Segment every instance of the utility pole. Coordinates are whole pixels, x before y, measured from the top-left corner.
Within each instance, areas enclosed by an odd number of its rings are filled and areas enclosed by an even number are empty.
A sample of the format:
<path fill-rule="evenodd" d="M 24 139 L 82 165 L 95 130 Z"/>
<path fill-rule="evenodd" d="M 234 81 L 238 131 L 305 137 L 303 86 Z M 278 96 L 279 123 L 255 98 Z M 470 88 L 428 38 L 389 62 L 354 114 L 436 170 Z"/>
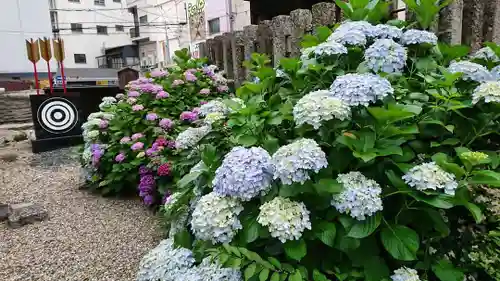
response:
<path fill-rule="evenodd" d="M 226 2 L 228 7 L 227 10 L 228 17 L 229 21 L 229 32 L 233 32 L 234 30 L 234 24 L 233 13 L 232 0 L 227 0 Z"/>

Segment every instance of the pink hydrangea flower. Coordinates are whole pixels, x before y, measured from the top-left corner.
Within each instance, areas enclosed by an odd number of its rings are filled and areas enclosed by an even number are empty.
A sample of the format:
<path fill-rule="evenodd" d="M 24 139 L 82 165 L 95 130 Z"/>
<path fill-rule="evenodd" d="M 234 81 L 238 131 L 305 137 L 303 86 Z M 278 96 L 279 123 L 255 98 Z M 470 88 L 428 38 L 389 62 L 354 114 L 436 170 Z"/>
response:
<path fill-rule="evenodd" d="M 124 137 L 120 140 L 121 145 L 122 144 L 126 144 L 130 142 L 131 140 L 131 138 L 127 136 L 126 136 Z"/>
<path fill-rule="evenodd" d="M 184 84 L 184 81 L 179 79 L 177 79 L 173 81 L 172 84 L 174 86 L 176 86 Z"/>
<path fill-rule="evenodd" d="M 157 151 L 157 149 L 156 149 L 152 147 L 152 148 L 147 149 L 146 152 L 146 154 L 149 158 L 149 156 L 153 156 L 156 155 Z"/>
<path fill-rule="evenodd" d="M 222 93 L 223 92 L 227 92 L 229 91 L 229 87 L 226 85 L 219 85 L 217 88 L 218 91 Z"/>
<path fill-rule="evenodd" d="M 198 116 L 200 112 L 200 107 L 196 107 L 192 109 L 192 112 L 196 113 Z"/>
<path fill-rule="evenodd" d="M 166 129 L 167 129 L 167 130 L 172 128 L 174 124 L 174 123 L 171 119 L 165 118 L 164 118 L 160 120 L 159 124 L 161 128 Z"/>
<path fill-rule="evenodd" d="M 128 93 L 128 97 L 132 97 L 136 98 L 134 97 L 139 97 L 140 95 L 141 94 L 137 91 L 129 91 Z"/>
<path fill-rule="evenodd" d="M 135 141 L 143 137 L 144 135 L 141 133 L 136 133 L 132 135 L 131 139 Z"/>
<path fill-rule="evenodd" d="M 161 90 L 163 91 L 159 91 L 156 95 L 156 99 L 160 99 L 169 97 L 169 93 L 165 91 Z"/>
<path fill-rule="evenodd" d="M 169 72 L 168 71 L 160 70 L 155 70 L 150 73 L 151 77 L 155 78 L 164 77 L 169 75 Z"/>
<path fill-rule="evenodd" d="M 198 114 L 195 112 L 189 111 L 185 111 L 180 114 L 180 120 L 184 121 L 188 121 L 190 122 L 194 121 L 198 119 Z"/>
<path fill-rule="evenodd" d="M 201 90 L 200 89 L 200 94 L 205 95 L 209 95 L 210 93 L 210 89 L 206 88 L 205 88 Z"/>
<path fill-rule="evenodd" d="M 131 104 L 131 105 L 136 103 L 137 101 L 137 99 L 135 98 L 128 98 L 127 101 L 127 103 Z"/>
<path fill-rule="evenodd" d="M 116 155 L 115 160 L 116 162 L 120 163 L 124 161 L 126 157 L 125 156 L 123 153 L 118 153 L 120 154 Z"/>
<path fill-rule="evenodd" d="M 145 144 L 141 142 L 137 142 L 135 143 L 131 146 L 132 151 L 133 150 L 134 151 L 143 149 L 144 145 Z"/>
<path fill-rule="evenodd" d="M 203 105 L 209 103 L 206 101 L 200 101 L 200 105 Z"/>
<path fill-rule="evenodd" d="M 139 104 L 132 106 L 132 110 L 135 111 L 140 111 L 144 109 L 144 106 L 140 104 Z"/>
<path fill-rule="evenodd" d="M 188 81 L 193 82 L 197 80 L 197 77 L 191 72 L 185 72 L 185 77 L 186 81 Z"/>
<path fill-rule="evenodd" d="M 158 119 L 158 115 L 154 113 L 148 113 L 146 116 L 146 120 L 151 121 L 156 121 L 154 120 Z"/>
<path fill-rule="evenodd" d="M 158 167 L 157 174 L 160 176 L 166 176 L 170 175 L 171 169 L 170 164 L 168 163 L 163 163 Z"/>
<path fill-rule="evenodd" d="M 99 124 L 99 128 L 102 129 L 106 129 L 109 125 L 108 121 L 106 120 L 101 120 Z"/>

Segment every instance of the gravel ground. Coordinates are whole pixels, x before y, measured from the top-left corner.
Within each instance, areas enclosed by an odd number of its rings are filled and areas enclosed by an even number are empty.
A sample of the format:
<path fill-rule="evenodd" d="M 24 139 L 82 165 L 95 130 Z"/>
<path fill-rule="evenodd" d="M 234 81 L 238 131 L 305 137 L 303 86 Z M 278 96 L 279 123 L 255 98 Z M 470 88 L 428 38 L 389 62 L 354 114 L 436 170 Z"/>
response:
<path fill-rule="evenodd" d="M 123 281 L 134 280 L 140 259 L 149 250 L 155 246 L 160 238 L 159 225 L 154 215 L 143 207 L 139 201 L 103 198 L 77 189 L 81 183 L 79 165 L 72 157 L 74 150 L 64 149 L 34 155 L 28 152 L 29 146 L 18 143 L 16 148 L 4 148 L 0 150 L 16 150 L 21 156 L 14 162 L 0 162 L 0 202 L 6 203 L 33 202 L 43 205 L 49 212 L 49 220 L 15 229 L 8 228 L 6 224 L 0 222 L 0 280 L 7 281 L 49 280 L 54 281 Z"/>

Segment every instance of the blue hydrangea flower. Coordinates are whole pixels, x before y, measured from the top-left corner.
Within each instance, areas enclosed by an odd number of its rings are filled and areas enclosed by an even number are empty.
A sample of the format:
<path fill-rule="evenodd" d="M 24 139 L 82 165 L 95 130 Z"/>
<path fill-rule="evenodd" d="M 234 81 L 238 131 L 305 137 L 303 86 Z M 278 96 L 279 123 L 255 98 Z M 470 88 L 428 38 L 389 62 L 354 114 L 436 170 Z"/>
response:
<path fill-rule="evenodd" d="M 471 58 L 476 59 L 482 59 L 487 61 L 496 62 L 500 61 L 499 57 L 496 54 L 490 47 L 484 47 L 475 52 L 471 57 Z"/>
<path fill-rule="evenodd" d="M 266 202 L 260 206 L 260 212 L 257 221 L 260 224 L 268 227 L 271 236 L 277 238 L 283 243 L 289 240 L 297 240 L 301 238 L 302 234 L 305 229 L 311 229 L 311 225 L 308 211 L 304 203 L 292 201 L 290 199 L 281 197 L 276 197 L 270 201 Z"/>
<path fill-rule="evenodd" d="M 378 28 L 377 28 L 368 22 L 366 21 L 345 21 L 336 29 L 335 29 L 334 33 L 344 33 L 350 31 L 358 31 L 362 33 L 366 38 L 374 38 L 378 36 L 379 32 Z"/>
<path fill-rule="evenodd" d="M 490 74 L 491 79 L 494 80 L 499 81 L 500 79 L 500 65 L 497 66 L 491 69 Z"/>
<path fill-rule="evenodd" d="M 297 140 L 290 144 L 279 148 L 272 157 L 272 162 L 275 168 L 274 179 L 280 179 L 283 184 L 291 184 L 294 182 L 298 182 L 303 183 L 310 178 L 309 173 L 311 171 L 318 173 L 320 169 L 327 167 L 328 163 L 325 154 L 314 140 L 303 138 L 298 140 Z"/>
<path fill-rule="evenodd" d="M 229 196 L 238 198 L 245 201 L 250 200 L 260 195 L 265 195 L 269 190 L 271 186 L 273 174 L 273 166 L 271 162 L 271 158 L 268 152 L 262 148 L 258 147 L 245 148 L 243 147 L 234 147 L 224 158 L 221 166 L 216 170 L 213 182 L 213 188 L 215 193 L 221 196 Z"/>
<path fill-rule="evenodd" d="M 350 107 L 341 100 L 332 96 L 329 90 L 318 90 L 310 93 L 301 98 L 296 104 L 293 109 L 293 112 L 295 123 L 299 126 L 303 124 L 309 124 L 316 129 L 320 127 L 322 122 L 336 118 L 336 119 L 343 120 L 349 119 L 351 115 Z"/>
<path fill-rule="evenodd" d="M 342 76 L 337 77 L 331 86 L 330 91 L 334 97 L 340 99 L 350 106 L 354 106 L 361 105 L 368 106 L 369 103 L 372 103 L 394 93 L 394 90 L 388 80 L 377 75 L 371 74 L 347 74 Z"/>
<path fill-rule="evenodd" d="M 448 68 L 451 73 L 463 73 L 462 80 L 470 80 L 478 82 L 481 82 L 493 80 L 491 73 L 487 69 L 487 68 L 479 64 L 468 61 L 461 61 L 457 62 L 452 62 Z"/>
<path fill-rule="evenodd" d="M 422 30 L 412 29 L 411 29 L 404 32 L 401 38 L 401 41 L 403 45 L 408 45 L 429 44 L 434 46 L 437 45 L 438 38 L 437 37 L 434 33 Z"/>
<path fill-rule="evenodd" d="M 348 52 L 347 48 L 341 44 L 334 41 L 327 41 L 320 44 L 315 47 L 314 53 L 317 57 L 338 55 L 347 54 Z"/>
<path fill-rule="evenodd" d="M 176 248 L 172 239 L 165 239 L 158 246 L 146 254 L 142 259 L 139 266 L 139 269 L 136 280 L 141 281 L 164 280 L 164 277 L 171 275 L 182 269 L 191 268 L 195 262 L 194 256 L 191 250 L 183 248 Z"/>
<path fill-rule="evenodd" d="M 477 87 L 474 91 L 472 95 L 472 103 L 475 104 L 479 102 L 480 100 L 484 100 L 485 103 L 489 103 L 491 102 L 496 103 L 500 103 L 500 82 L 496 81 L 489 81 L 484 83 L 483 83 Z"/>
<path fill-rule="evenodd" d="M 211 113 L 219 112 L 225 115 L 229 113 L 229 108 L 220 100 L 212 100 L 205 104 L 201 105 L 200 110 L 199 108 L 199 113 L 201 116 L 205 116 Z"/>
<path fill-rule="evenodd" d="M 399 28 L 395 26 L 383 24 L 378 24 L 379 25 L 375 26 L 376 29 L 377 37 L 383 39 L 391 39 L 395 40 L 401 38 L 403 34 L 403 31 Z"/>
<path fill-rule="evenodd" d="M 405 66 L 407 58 L 407 52 L 405 48 L 391 39 L 378 39 L 364 52 L 365 60 L 367 67 L 375 72 L 379 72 L 392 73 L 401 72 Z"/>
<path fill-rule="evenodd" d="M 314 54 L 315 49 L 316 51 L 316 46 L 312 47 L 310 47 L 302 49 L 301 52 L 300 60 L 301 60 L 303 67 L 308 67 L 306 66 L 314 64 L 317 62 L 315 58 L 311 58 L 311 55 Z"/>
<path fill-rule="evenodd" d="M 362 31 L 356 30 L 347 30 L 345 31 L 336 31 L 330 35 L 330 36 L 327 41 L 330 41 L 337 42 L 344 45 L 351 46 L 365 46 L 367 42 L 367 39 L 365 35 Z"/>
<path fill-rule="evenodd" d="M 243 211 L 243 207 L 239 201 L 235 198 L 227 197 L 222 197 L 213 192 L 212 192 L 203 196 L 198 200 L 192 213 L 191 224 L 191 228 L 196 238 L 205 241 L 212 241 L 212 243 L 230 243 L 238 231 L 243 228 L 237 216 Z"/>
<path fill-rule="evenodd" d="M 331 204 L 341 213 L 345 213 L 358 220 L 365 220 L 366 216 L 370 216 L 383 209 L 382 202 L 380 197 L 382 190 L 379 184 L 373 180 L 367 178 L 359 172 L 356 171 L 345 174 L 339 174 L 337 178 L 338 182 L 343 185 L 344 189 L 341 193 L 334 195 Z"/>
<path fill-rule="evenodd" d="M 441 189 L 447 194 L 454 195 L 457 188 L 458 184 L 455 179 L 455 175 L 445 171 L 434 162 L 429 162 L 418 165 L 410 169 L 402 178 L 409 186 L 421 191 L 432 190 L 436 191 Z"/>

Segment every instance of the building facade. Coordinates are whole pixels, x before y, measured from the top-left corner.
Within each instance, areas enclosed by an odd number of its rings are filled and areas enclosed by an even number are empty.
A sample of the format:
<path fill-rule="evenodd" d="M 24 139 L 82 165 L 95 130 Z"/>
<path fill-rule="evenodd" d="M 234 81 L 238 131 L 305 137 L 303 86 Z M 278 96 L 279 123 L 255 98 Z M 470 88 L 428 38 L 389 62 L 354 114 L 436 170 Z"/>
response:
<path fill-rule="evenodd" d="M 0 10 L 0 33 L 2 44 L 0 44 L 0 76 L 5 78 L 16 79 L 32 76 L 33 70 L 33 64 L 27 60 L 25 40 L 32 38 L 34 39 L 46 37 L 51 38 L 52 34 L 49 13 L 49 7 L 46 1 L 2 0 L 2 7 Z M 41 76 L 45 77 L 47 73 L 47 68 L 46 64 L 43 60 L 37 64 Z M 56 65 L 54 60 L 51 65 L 52 69 L 55 69 Z"/>

